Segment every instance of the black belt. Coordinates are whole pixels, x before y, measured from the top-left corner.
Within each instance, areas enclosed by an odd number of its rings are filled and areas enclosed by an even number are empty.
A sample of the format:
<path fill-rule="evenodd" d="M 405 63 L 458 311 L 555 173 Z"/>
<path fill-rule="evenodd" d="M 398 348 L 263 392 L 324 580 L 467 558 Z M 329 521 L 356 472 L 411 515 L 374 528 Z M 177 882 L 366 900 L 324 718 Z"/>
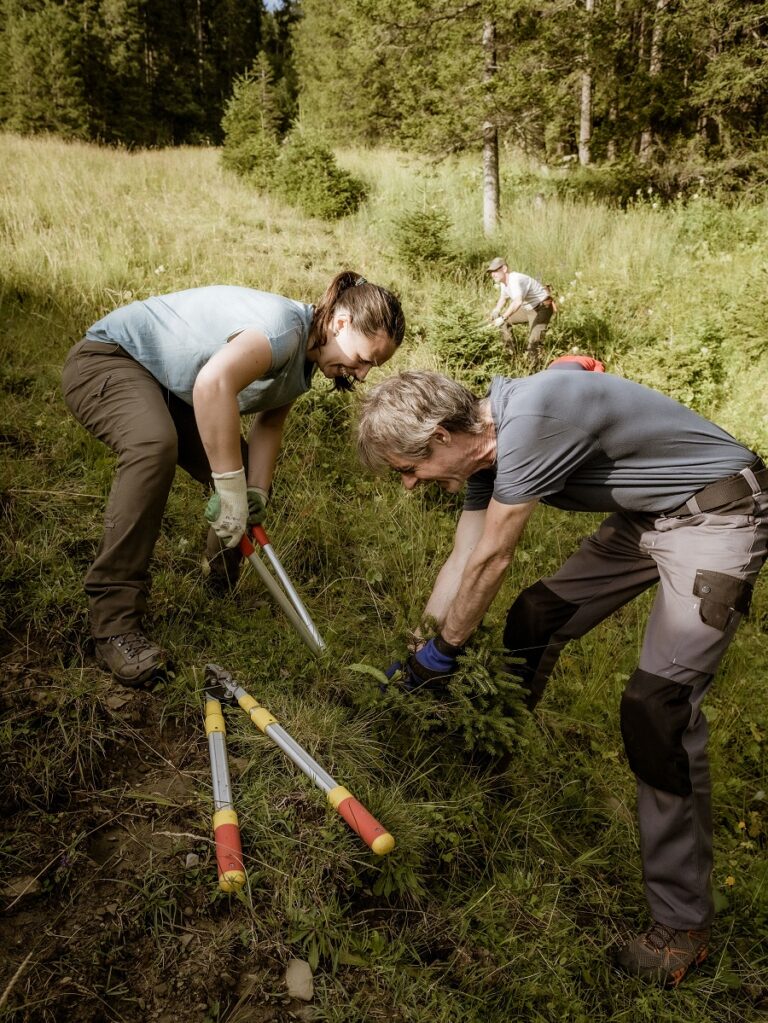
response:
<path fill-rule="evenodd" d="M 759 456 L 750 466 L 737 473 L 708 485 L 696 493 L 687 501 L 675 510 L 665 513 L 667 517 L 678 517 L 689 516 L 715 510 L 768 489 L 768 471 Z"/>

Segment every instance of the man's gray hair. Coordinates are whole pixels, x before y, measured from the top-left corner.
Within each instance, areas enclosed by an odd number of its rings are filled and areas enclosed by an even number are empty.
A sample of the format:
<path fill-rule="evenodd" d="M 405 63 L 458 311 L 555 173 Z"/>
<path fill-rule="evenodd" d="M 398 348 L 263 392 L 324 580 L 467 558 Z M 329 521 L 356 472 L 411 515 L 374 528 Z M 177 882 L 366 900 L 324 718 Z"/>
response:
<path fill-rule="evenodd" d="M 374 387 L 363 397 L 358 417 L 356 433 L 358 455 L 362 464 L 375 473 L 390 468 L 390 458 L 409 464 L 429 456 L 432 439 L 438 427 L 442 426 L 450 432 L 481 433 L 483 429 L 478 398 L 462 385 L 438 373 L 427 371 L 405 371 L 389 377 Z"/>

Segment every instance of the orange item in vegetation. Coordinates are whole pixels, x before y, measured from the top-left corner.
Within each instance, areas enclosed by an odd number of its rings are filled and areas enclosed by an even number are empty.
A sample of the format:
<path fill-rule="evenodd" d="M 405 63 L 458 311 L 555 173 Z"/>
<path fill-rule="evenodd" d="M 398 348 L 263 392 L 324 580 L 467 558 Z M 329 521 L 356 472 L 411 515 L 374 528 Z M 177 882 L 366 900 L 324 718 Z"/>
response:
<path fill-rule="evenodd" d="M 606 371 L 603 363 L 589 356 L 577 355 L 565 355 L 557 358 L 551 363 L 549 369 L 557 363 L 568 362 L 574 362 L 579 364 L 587 371 L 603 373 Z"/>

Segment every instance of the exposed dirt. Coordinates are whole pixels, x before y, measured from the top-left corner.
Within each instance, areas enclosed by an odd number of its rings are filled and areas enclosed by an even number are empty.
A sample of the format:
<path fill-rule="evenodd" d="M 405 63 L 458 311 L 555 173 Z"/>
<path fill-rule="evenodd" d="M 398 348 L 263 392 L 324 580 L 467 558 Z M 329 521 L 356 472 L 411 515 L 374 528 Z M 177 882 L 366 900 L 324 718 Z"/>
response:
<path fill-rule="evenodd" d="M 203 725 L 168 719 L 162 693 L 137 692 L 114 684 L 105 686 L 93 668 L 95 698 L 90 706 L 71 700 L 27 645 L 10 650 L 0 662 L 0 707 L 3 713 L 7 767 L 0 787 L 3 836 L 0 848 L 0 1019 L 18 1021 L 199 1023 L 311 1019 L 312 1007 L 288 999 L 284 985 L 284 966 L 270 949 L 258 950 L 242 938 L 248 912 L 236 899 L 217 897 L 216 870 L 210 839 L 210 781 Z M 57 777 L 28 777 L 47 768 Z"/>

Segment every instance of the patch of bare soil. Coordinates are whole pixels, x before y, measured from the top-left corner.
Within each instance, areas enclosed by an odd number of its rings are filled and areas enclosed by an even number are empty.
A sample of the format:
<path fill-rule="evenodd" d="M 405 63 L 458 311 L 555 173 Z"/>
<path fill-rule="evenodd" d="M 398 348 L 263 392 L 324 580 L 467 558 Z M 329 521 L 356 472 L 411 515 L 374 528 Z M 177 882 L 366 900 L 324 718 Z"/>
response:
<path fill-rule="evenodd" d="M 310 1018 L 312 1010 L 289 1000 L 283 984 L 284 967 L 272 948 L 258 949 L 247 939 L 249 911 L 245 903 L 219 895 L 210 836 L 210 779 L 202 719 L 184 724 L 165 715 L 162 687 L 154 694 L 106 684 L 95 671 L 93 705 L 73 708 L 54 670 L 45 670 L 27 647 L 0 660 L 0 704 L 7 757 L 0 794 L 3 823 L 0 847 L 0 1020 L 18 1023 L 113 1023 L 217 1023 L 249 1023 Z"/>

